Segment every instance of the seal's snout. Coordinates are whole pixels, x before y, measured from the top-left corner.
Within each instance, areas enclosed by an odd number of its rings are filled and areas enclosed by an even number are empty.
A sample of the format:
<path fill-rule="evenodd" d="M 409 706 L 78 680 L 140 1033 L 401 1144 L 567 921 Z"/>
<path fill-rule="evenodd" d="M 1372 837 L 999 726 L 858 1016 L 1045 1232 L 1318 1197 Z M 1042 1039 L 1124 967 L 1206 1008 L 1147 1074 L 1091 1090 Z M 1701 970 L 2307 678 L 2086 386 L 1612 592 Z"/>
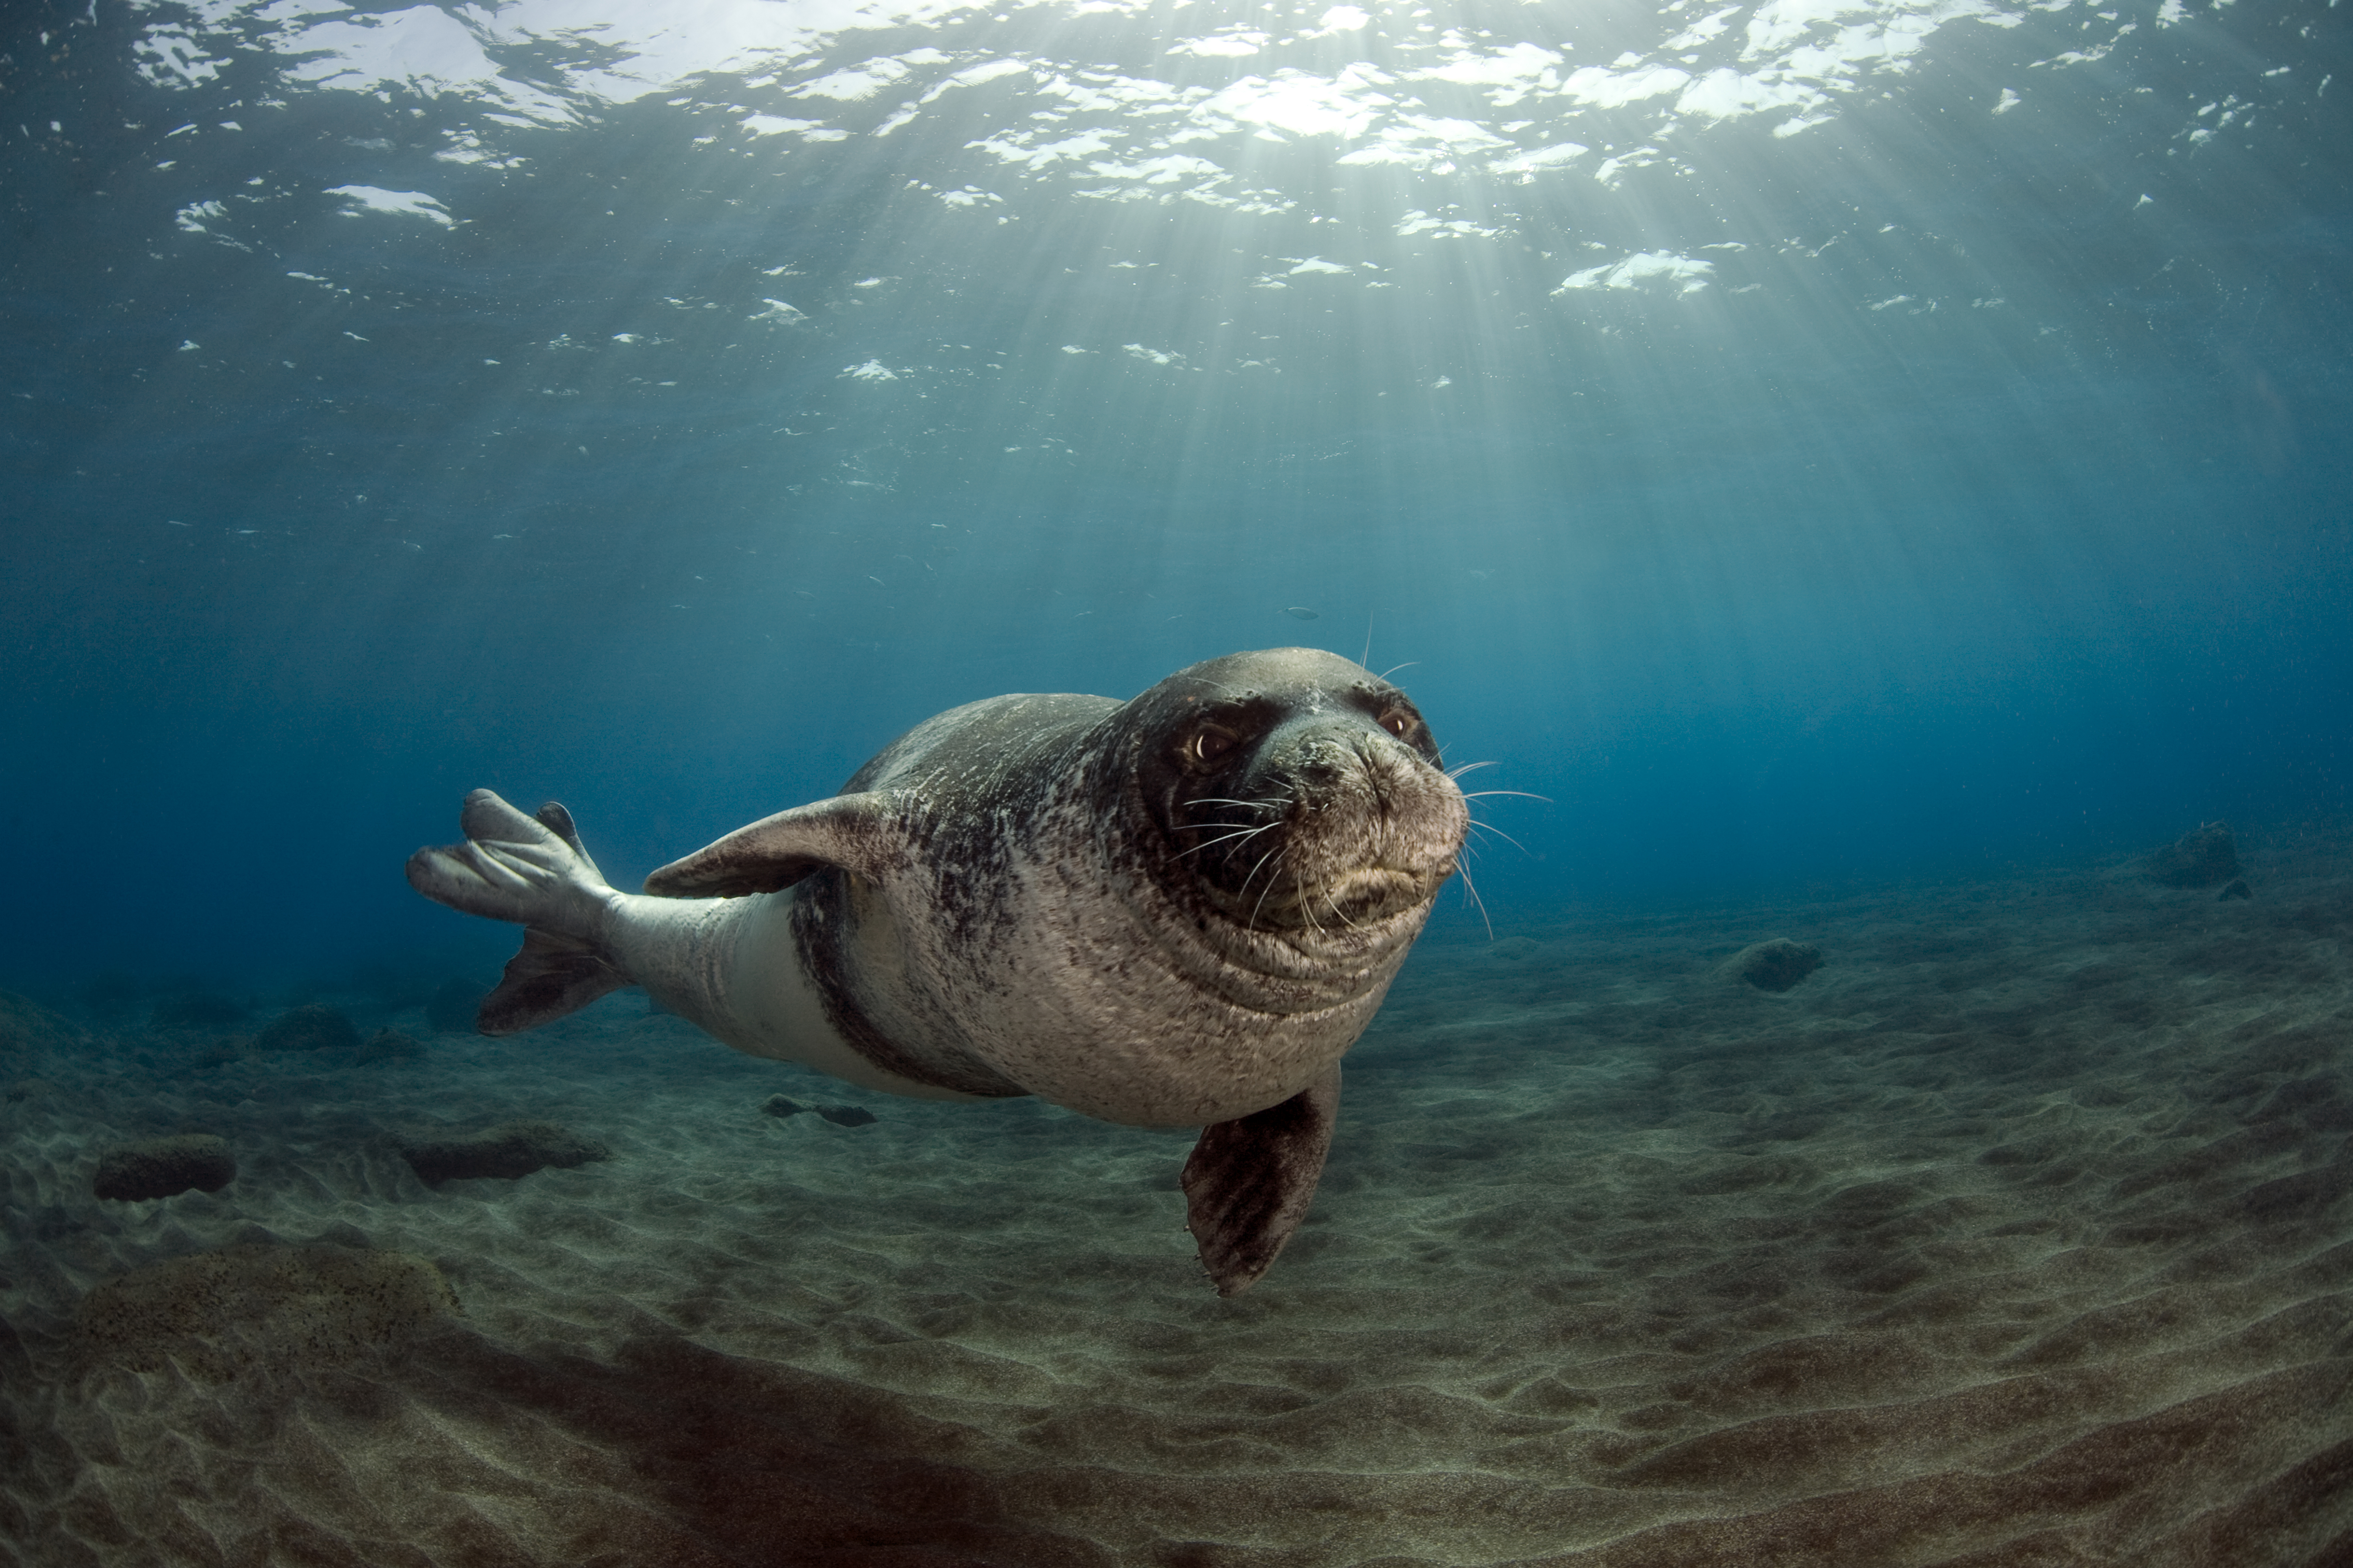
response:
<path fill-rule="evenodd" d="M 1470 823 L 1464 797 L 1440 767 L 1438 748 L 1420 712 L 1404 692 L 1338 656 L 1304 648 L 1230 656 L 1181 672 L 1132 702 L 1122 720 L 1136 737 L 1140 765 L 1133 784 L 1150 804 L 1172 858 L 1191 872 L 1190 885 L 1219 914 L 1253 931 L 1387 932 L 1379 941 L 1409 940 L 1440 886 L 1452 873 Z"/>
<path fill-rule="evenodd" d="M 1454 870 L 1469 817 L 1460 789 L 1413 744 L 1366 719 L 1321 713 L 1282 724 L 1260 739 L 1248 760 L 1214 795 L 1204 791 L 1195 842 L 1205 862 L 1201 871 L 1212 900 L 1229 916 L 1260 929 L 1294 930 L 1362 927 L 1424 904 Z"/>
<path fill-rule="evenodd" d="M 1443 773 L 1438 773 L 1407 745 L 1382 733 L 1353 737 L 1355 758 L 1376 805 L 1386 815 L 1412 812 L 1429 804 L 1422 797 L 1429 775 L 1434 774 L 1446 788 L 1440 794 L 1460 799 L 1460 792 Z"/>

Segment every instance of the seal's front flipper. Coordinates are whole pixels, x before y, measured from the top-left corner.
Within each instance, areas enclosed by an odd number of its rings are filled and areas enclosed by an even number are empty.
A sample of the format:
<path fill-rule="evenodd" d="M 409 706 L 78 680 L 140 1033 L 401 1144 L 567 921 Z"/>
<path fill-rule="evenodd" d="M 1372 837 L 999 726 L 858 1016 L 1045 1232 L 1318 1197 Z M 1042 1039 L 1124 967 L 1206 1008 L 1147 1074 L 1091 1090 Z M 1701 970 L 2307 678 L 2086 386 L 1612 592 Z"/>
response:
<path fill-rule="evenodd" d="M 569 811 L 553 801 L 528 816 L 489 790 L 476 790 L 467 797 L 461 815 L 462 843 L 417 850 L 406 862 L 407 879 L 424 895 L 460 911 L 526 925 L 524 946 L 507 965 L 501 984 L 482 1003 L 476 1025 L 483 1034 L 504 1035 L 553 1020 L 631 982 L 614 966 L 600 943 L 605 918 L 615 894 L 586 851 Z"/>
<path fill-rule="evenodd" d="M 860 793 L 834 797 L 776 814 L 730 834 L 690 856 L 657 869 L 644 883 L 648 895 L 673 898 L 731 898 L 781 890 L 831 865 L 873 875 L 892 858 L 897 843 L 891 822 L 891 799 L 883 793 Z"/>
<path fill-rule="evenodd" d="M 1288 1100 L 1248 1116 L 1207 1126 L 1183 1171 L 1180 1182 L 1187 1198 L 1187 1228 L 1196 1239 L 1200 1258 L 1220 1297 L 1244 1292 L 1270 1268 L 1307 1212 L 1319 1180 L 1336 1121 L 1341 1072 L 1336 1063 L 1322 1079 Z"/>

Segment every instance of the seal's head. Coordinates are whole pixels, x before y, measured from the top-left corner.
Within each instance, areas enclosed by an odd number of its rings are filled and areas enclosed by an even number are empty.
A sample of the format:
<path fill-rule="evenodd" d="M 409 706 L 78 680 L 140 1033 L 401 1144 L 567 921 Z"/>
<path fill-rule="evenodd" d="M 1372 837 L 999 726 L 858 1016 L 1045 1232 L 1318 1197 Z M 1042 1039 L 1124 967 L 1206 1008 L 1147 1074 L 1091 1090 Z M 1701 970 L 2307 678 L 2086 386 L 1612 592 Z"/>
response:
<path fill-rule="evenodd" d="M 1364 930 L 1409 916 L 1415 928 L 1441 883 L 1453 873 L 1469 822 L 1464 797 L 1442 770 L 1427 723 L 1405 693 L 1351 661 L 1316 649 L 1286 648 L 1231 655 L 1181 670 L 1129 704 L 1137 724 L 1136 783 L 1169 858 L 1215 911 L 1246 929 L 1272 932 Z"/>

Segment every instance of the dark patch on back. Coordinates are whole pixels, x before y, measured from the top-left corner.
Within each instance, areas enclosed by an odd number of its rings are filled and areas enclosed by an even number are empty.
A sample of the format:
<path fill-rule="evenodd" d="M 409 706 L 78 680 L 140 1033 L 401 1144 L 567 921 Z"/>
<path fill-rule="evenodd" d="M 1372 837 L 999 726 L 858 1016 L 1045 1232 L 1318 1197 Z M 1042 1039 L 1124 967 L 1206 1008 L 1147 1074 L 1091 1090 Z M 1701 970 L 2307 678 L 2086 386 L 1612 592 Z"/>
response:
<path fill-rule="evenodd" d="M 805 973 L 817 990 L 830 1025 L 841 1039 L 875 1066 L 916 1082 L 985 1097 L 1018 1097 L 1028 1092 L 962 1049 L 955 1049 L 954 1060 L 927 1061 L 905 1052 L 873 1023 L 846 979 L 844 941 L 850 917 L 847 870 L 829 867 L 799 884 L 792 916 L 792 930 Z"/>

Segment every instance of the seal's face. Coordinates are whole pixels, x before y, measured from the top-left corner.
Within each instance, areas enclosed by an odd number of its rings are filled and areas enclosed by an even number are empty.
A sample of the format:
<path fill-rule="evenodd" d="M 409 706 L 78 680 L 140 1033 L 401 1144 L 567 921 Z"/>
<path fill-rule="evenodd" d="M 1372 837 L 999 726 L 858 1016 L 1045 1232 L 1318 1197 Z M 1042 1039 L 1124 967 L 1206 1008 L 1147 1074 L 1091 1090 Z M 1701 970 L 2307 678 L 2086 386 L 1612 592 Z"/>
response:
<path fill-rule="evenodd" d="M 1272 931 L 1366 928 L 1426 905 L 1455 868 L 1469 820 L 1461 794 L 1442 771 L 1427 724 L 1404 692 L 1343 658 L 1314 649 L 1280 649 L 1216 659 L 1181 672 L 1137 700 L 1147 711 L 1138 772 L 1145 803 L 1178 865 L 1214 910 L 1244 928 Z"/>

